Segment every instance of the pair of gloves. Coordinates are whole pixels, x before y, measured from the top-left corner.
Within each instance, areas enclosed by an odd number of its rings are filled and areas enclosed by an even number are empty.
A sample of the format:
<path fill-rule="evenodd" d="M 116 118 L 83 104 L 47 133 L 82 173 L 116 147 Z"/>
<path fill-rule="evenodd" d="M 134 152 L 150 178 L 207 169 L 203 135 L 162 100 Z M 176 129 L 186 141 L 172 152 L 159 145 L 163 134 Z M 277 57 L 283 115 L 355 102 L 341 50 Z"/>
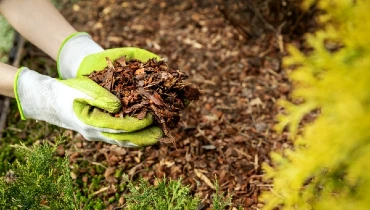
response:
<path fill-rule="evenodd" d="M 16 98 L 22 119 L 30 118 L 31 119 L 42 120 L 61 127 L 77 131 L 84 136 L 87 140 L 96 141 L 101 141 L 125 147 L 139 147 L 153 145 L 163 136 L 163 131 L 158 127 L 152 126 L 153 120 L 153 116 L 149 114 L 142 120 L 132 117 L 127 116 L 123 118 L 117 118 L 113 117 L 108 113 L 116 113 L 120 111 L 121 107 L 121 101 L 114 95 L 88 78 L 83 76 L 89 74 L 95 70 L 102 70 L 107 66 L 105 57 L 108 57 L 113 60 L 125 55 L 127 59 L 137 59 L 144 62 L 151 58 L 160 58 L 156 55 L 143 49 L 135 48 L 120 48 L 105 50 L 96 43 L 92 39 L 87 33 L 76 33 L 67 38 L 63 43 L 59 51 L 57 60 L 58 72 L 61 79 L 56 79 L 40 74 L 25 67 L 20 68 L 17 73 L 15 81 L 15 92 Z M 99 109 L 108 111 L 104 112 Z"/>

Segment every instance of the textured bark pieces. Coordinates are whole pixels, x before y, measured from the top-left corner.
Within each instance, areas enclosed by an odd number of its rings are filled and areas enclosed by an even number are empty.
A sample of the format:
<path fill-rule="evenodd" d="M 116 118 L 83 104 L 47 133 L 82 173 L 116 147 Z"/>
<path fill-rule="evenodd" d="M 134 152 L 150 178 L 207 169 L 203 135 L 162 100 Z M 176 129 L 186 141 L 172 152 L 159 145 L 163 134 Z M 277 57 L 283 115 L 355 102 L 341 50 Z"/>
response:
<path fill-rule="evenodd" d="M 126 61 L 126 57 L 121 57 L 113 61 L 107 58 L 107 66 L 104 70 L 92 72 L 88 77 L 118 97 L 122 103 L 122 110 L 113 116 L 118 117 L 122 117 L 127 115 L 136 117 L 142 120 L 148 112 L 153 115 L 156 122 L 163 130 L 166 137 L 161 139 L 162 142 L 175 142 L 175 138 L 171 135 L 170 130 L 176 127 L 180 119 L 180 112 L 186 107 L 189 102 L 199 99 L 200 91 L 195 87 L 183 81 L 189 77 L 180 70 L 175 70 L 168 67 L 167 63 L 163 61 L 158 61 L 155 59 L 151 59 L 146 62 L 141 62 L 137 60 Z"/>

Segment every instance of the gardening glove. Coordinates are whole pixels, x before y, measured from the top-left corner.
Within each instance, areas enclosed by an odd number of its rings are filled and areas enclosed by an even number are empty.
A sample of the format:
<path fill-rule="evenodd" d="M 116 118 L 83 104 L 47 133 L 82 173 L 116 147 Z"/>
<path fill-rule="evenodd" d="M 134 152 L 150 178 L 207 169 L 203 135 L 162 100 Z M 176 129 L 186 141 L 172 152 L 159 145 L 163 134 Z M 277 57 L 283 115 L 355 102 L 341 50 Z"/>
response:
<path fill-rule="evenodd" d="M 65 79 L 79 77 L 90 74 L 93 70 L 103 70 L 107 65 L 106 61 L 106 57 L 110 58 L 112 61 L 122 56 L 126 56 L 126 60 L 135 59 L 145 62 L 151 58 L 155 58 L 160 59 L 160 57 L 150 52 L 143 49 L 131 47 L 117 48 L 113 49 L 105 50 L 95 42 L 92 39 L 87 33 L 78 32 L 68 37 L 63 43 L 59 51 L 57 62 L 59 77 Z"/>
<path fill-rule="evenodd" d="M 113 117 L 108 113 L 115 113 L 119 111 L 121 107 L 121 101 L 108 91 L 91 80 L 86 78 L 76 78 L 64 80 L 60 80 L 49 77 L 23 67 L 17 73 L 15 84 L 15 92 L 16 98 L 22 119 L 30 118 L 38 120 L 42 120 L 61 127 L 74 130 L 82 134 L 87 140 L 96 141 L 101 141 L 125 147 L 133 147 L 146 146 L 155 144 L 162 135 L 162 131 L 159 127 L 150 126 L 153 121 L 152 117 L 149 115 L 142 120 L 133 117 L 117 118 Z"/>

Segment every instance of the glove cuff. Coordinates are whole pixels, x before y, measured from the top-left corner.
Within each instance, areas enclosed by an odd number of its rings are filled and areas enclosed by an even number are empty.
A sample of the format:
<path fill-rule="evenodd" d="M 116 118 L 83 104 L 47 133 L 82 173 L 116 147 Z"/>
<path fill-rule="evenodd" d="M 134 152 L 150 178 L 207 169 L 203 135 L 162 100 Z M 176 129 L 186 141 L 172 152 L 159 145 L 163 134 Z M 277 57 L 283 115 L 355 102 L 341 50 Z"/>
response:
<path fill-rule="evenodd" d="M 42 109 L 34 111 L 40 106 L 36 105 L 40 103 L 39 99 L 43 94 L 39 91 L 43 88 L 40 88 L 43 82 L 45 76 L 42 75 L 25 67 L 22 67 L 18 69 L 14 83 L 14 88 L 15 96 L 20 114 L 22 120 L 26 120 L 28 118 L 34 118 L 35 113 L 42 114 Z"/>
<path fill-rule="evenodd" d="M 82 32 L 78 32 L 71 35 L 65 39 L 60 48 L 57 59 L 57 65 L 59 77 L 62 79 L 67 79 L 76 77 L 78 69 L 83 59 L 88 55 L 104 51 L 104 49 L 93 40 L 89 34 Z"/>
<path fill-rule="evenodd" d="M 21 73 L 25 67 L 20 67 L 22 68 L 19 68 L 16 74 L 16 76 L 14 82 L 14 91 L 15 97 L 20 114 L 22 120 L 26 120 L 25 116 L 24 115 L 23 109 L 21 105 L 18 92 L 19 92 L 18 89 L 19 85 L 18 84 L 19 77 Z"/>
<path fill-rule="evenodd" d="M 53 109 L 53 103 L 54 105 L 53 97 L 55 97 L 53 93 L 49 91 L 52 87 L 53 78 L 40 74 L 25 67 L 21 67 L 17 72 L 14 86 L 15 96 L 22 120 L 29 118 L 40 120 L 45 120 L 50 119 L 47 121 L 54 120 L 52 114 L 56 112 Z"/>

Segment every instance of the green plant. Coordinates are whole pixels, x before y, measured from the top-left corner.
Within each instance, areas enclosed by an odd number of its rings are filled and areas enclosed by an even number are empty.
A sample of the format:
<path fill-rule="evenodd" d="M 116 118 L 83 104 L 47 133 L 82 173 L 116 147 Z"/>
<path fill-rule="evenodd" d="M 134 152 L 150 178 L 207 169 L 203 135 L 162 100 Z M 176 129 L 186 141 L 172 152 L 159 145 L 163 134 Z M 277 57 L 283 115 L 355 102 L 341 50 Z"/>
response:
<path fill-rule="evenodd" d="M 20 144 L 21 143 L 27 146 L 30 146 L 34 143 L 40 139 L 47 139 L 52 140 L 58 138 L 59 134 L 64 132 L 64 129 L 58 127 L 54 125 L 49 124 L 45 122 L 37 122 L 34 120 L 27 120 L 25 121 L 20 119 L 17 104 L 13 98 L 10 105 L 10 112 L 8 115 L 7 126 L 4 130 L 0 146 L 0 176 L 4 176 L 6 172 L 10 170 L 12 163 L 16 160 L 22 163 L 24 162 L 23 154 L 10 145 Z"/>
<path fill-rule="evenodd" d="M 280 102 L 285 109 L 286 115 L 279 116 L 280 123 L 277 128 L 281 131 L 288 125 L 291 136 L 294 141 L 294 149 L 287 149 L 283 155 L 272 153 L 274 168 L 264 165 L 268 178 L 273 178 L 273 189 L 262 197 L 267 202 L 266 209 L 273 209 L 277 207 L 288 209 L 370 209 L 370 201 L 368 197 L 370 190 L 370 167 L 368 163 L 370 159 L 370 52 L 369 38 L 370 34 L 370 1 L 334 0 L 330 1 L 320 0 L 318 5 L 324 14 L 319 17 L 325 27 L 314 34 L 307 36 L 307 41 L 310 51 L 306 53 L 300 52 L 297 48 L 290 47 L 290 56 L 284 59 L 284 63 L 288 66 L 293 65 L 297 67 L 289 76 L 295 85 L 292 97 L 303 102 L 296 104 L 285 101 Z M 313 123 L 305 124 L 303 132 L 297 132 L 303 116 L 316 109 L 321 112 Z"/>
<path fill-rule="evenodd" d="M 134 182 L 128 179 L 127 175 L 123 175 L 124 178 L 127 182 L 127 186 L 130 193 L 124 196 L 127 201 L 126 205 L 127 209 L 134 210 L 138 209 L 142 210 L 163 209 L 172 210 L 181 209 L 187 209 L 192 210 L 197 208 L 201 202 L 199 197 L 190 195 L 190 191 L 189 187 L 183 185 L 181 178 L 177 180 L 167 180 L 165 176 L 163 179 L 156 179 L 157 186 L 151 185 L 149 182 L 140 177 L 136 186 Z M 215 185 L 216 191 L 212 196 L 212 205 L 214 210 L 223 210 L 228 208 L 226 207 L 231 207 L 231 197 L 225 197 L 219 190 L 219 186 L 217 181 L 215 181 Z"/>
<path fill-rule="evenodd" d="M 200 202 L 200 198 L 189 195 L 190 190 L 187 186 L 183 186 L 180 179 L 176 181 L 172 180 L 167 181 L 166 178 L 160 179 L 162 180 L 157 179 L 158 185 L 156 186 L 150 185 L 149 182 L 142 178 L 139 179 L 139 185 L 137 189 L 133 182 L 128 180 L 127 176 L 125 179 L 128 181 L 128 186 L 130 193 L 124 197 L 127 199 L 127 209 L 134 210 L 164 209 L 173 210 L 179 209 L 180 210 L 187 209 L 191 210 L 196 209 Z"/>
<path fill-rule="evenodd" d="M 0 206 L 4 209 L 77 209 L 78 200 L 73 194 L 73 183 L 70 176 L 69 163 L 67 158 L 61 158 L 53 154 L 57 146 L 52 147 L 46 144 L 31 147 L 30 149 L 24 145 L 18 145 L 14 146 L 18 152 L 22 153 L 24 158 L 24 164 L 17 161 L 12 165 L 11 170 L 6 176 L 0 179 Z"/>
<path fill-rule="evenodd" d="M 227 208 L 229 205 L 229 207 L 233 204 L 231 203 L 232 197 L 225 197 L 223 193 L 220 193 L 219 185 L 217 179 L 215 182 L 215 188 L 216 192 L 212 195 L 212 201 L 213 209 L 216 210 L 223 210 Z"/>

